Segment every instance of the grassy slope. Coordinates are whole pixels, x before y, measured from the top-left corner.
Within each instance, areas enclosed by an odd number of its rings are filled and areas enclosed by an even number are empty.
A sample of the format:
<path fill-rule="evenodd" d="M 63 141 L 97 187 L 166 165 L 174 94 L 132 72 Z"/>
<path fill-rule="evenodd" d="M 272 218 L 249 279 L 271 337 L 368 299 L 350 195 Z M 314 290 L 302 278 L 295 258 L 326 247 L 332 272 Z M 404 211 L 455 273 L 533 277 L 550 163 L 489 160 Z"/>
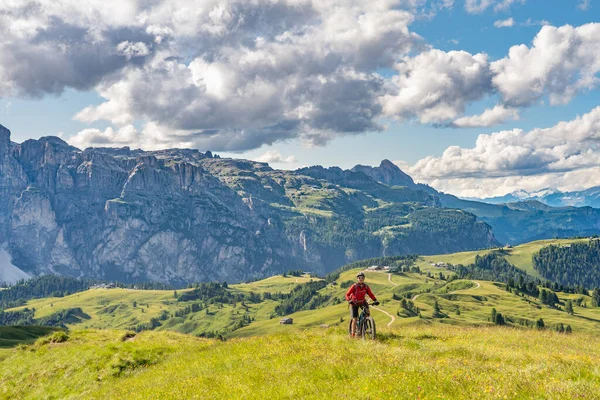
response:
<path fill-rule="evenodd" d="M 168 332 L 146 332 L 124 342 L 120 331 L 75 331 L 65 344 L 38 344 L 17 352 L 0 365 L 0 397 L 11 399 L 88 398 L 110 399 L 277 398 L 346 398 L 358 396 L 375 399 L 453 398 L 460 399 L 485 398 L 599 398 L 600 391 L 600 337 L 579 333 L 567 336 L 550 332 L 491 327 L 487 328 L 469 328 L 437 325 L 404 327 L 399 333 L 387 335 L 375 343 L 348 339 L 339 328 L 315 329 L 219 342 Z"/>
<path fill-rule="evenodd" d="M 536 241 L 505 249 L 508 253 L 507 260 L 518 268 L 522 269 L 532 276 L 540 277 L 538 273 L 533 267 L 532 259 L 533 255 L 543 247 L 551 245 L 563 245 L 578 242 L 583 242 L 590 239 L 551 239 Z M 437 269 L 431 267 L 430 263 L 443 262 L 451 264 L 461 264 L 466 265 L 474 262 L 476 255 L 485 255 L 493 250 L 479 250 L 473 251 L 431 256 L 424 256 L 418 264 L 424 271 L 433 271 Z"/>
<path fill-rule="evenodd" d="M 0 360 L 1 360 L 9 356 L 13 352 L 13 348 L 20 344 L 25 344 L 32 343 L 40 337 L 44 336 L 57 330 L 59 328 L 36 326 L 0 326 Z"/>
<path fill-rule="evenodd" d="M 393 275 L 391 283 L 388 279 L 388 274 L 380 272 L 367 272 L 367 281 L 382 303 L 373 314 L 380 331 L 385 331 L 391 320 L 383 311 L 395 316 L 399 315 L 391 325 L 392 329 L 419 321 L 419 317 L 410 317 L 399 306 L 399 301 L 392 299 L 393 294 L 403 295 L 410 291 L 412 296 L 429 288 L 433 292 L 420 294 L 415 301 L 425 321 L 429 322 L 462 325 L 485 325 L 493 307 L 516 324 L 519 318 L 532 322 L 542 317 L 548 327 L 559 323 L 570 324 L 576 332 L 596 332 L 600 326 L 600 309 L 584 308 L 575 306 L 575 316 L 569 315 L 559 309 L 554 309 L 541 305 L 538 299 L 518 296 L 507 292 L 493 284 L 481 281 L 479 289 L 467 282 L 471 287 L 460 291 L 455 281 L 451 287 L 444 287 L 445 281 L 429 278 L 424 275 L 408 273 Z M 197 334 L 204 332 L 225 332 L 226 337 L 244 337 L 316 326 L 323 324 L 345 327 L 348 322 L 348 309 L 345 303 L 314 310 L 297 312 L 289 316 L 294 319 L 294 326 L 279 326 L 279 317 L 272 317 L 277 302 L 268 300 L 257 304 L 247 303 L 247 313 L 239 304 L 235 309 L 230 305 L 210 305 L 208 315 L 205 310 L 182 317 L 166 319 L 158 330 L 172 330 L 184 333 Z M 147 322 L 165 311 L 170 315 L 191 303 L 176 302 L 172 291 L 152 291 L 117 289 L 96 289 L 61 298 L 50 298 L 29 301 L 27 307 L 36 307 L 36 317 L 45 316 L 64 308 L 81 307 L 91 318 L 69 328 L 113 328 L 126 329 L 139 323 Z M 290 277 L 275 276 L 261 281 L 229 286 L 232 291 L 265 293 L 288 292 L 296 285 L 308 281 L 308 277 Z M 468 252 L 445 255 L 424 257 L 418 263 L 424 272 L 443 272 L 447 275 L 449 271 L 431 266 L 430 263 L 441 261 L 466 264 L 472 262 L 477 254 L 482 254 L 490 250 Z M 531 254 L 544 245 L 568 243 L 568 239 L 535 242 L 509 249 L 512 262 L 524 269 L 531 269 Z M 320 292 L 342 299 L 346 290 L 337 285 L 329 285 Z M 246 314 L 256 319 L 250 325 L 232 332 L 230 328 Z M 432 320 L 433 304 L 436 299 L 448 318 Z M 337 283 L 354 280 L 357 269 L 341 273 Z M 575 299 L 582 295 L 559 294 L 560 300 Z M 102 311 L 109 308 L 115 308 L 110 314 Z M 591 298 L 585 298 L 586 305 L 591 305 Z M 138 303 L 136 309 L 132 305 L 134 300 Z M 457 308 L 461 311 L 460 316 L 455 313 Z"/>

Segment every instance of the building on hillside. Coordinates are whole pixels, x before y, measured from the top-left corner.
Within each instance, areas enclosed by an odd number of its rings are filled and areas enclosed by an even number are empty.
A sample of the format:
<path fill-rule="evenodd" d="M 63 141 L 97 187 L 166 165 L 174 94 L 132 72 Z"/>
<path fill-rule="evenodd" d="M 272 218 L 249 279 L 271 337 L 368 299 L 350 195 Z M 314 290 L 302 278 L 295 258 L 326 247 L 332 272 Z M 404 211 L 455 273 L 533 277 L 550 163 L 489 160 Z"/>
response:
<path fill-rule="evenodd" d="M 384 266 L 381 268 L 385 271 L 389 271 L 391 269 L 390 266 Z"/>
<path fill-rule="evenodd" d="M 291 318 L 284 318 L 280 320 L 280 324 L 293 324 L 293 319 Z"/>
<path fill-rule="evenodd" d="M 381 268 L 381 267 L 377 265 L 373 265 L 369 267 L 368 268 L 369 271 L 373 271 L 380 270 Z"/>
<path fill-rule="evenodd" d="M 435 267 L 439 268 L 443 268 L 448 267 L 448 264 L 444 262 L 437 262 L 436 264 L 435 262 Z"/>

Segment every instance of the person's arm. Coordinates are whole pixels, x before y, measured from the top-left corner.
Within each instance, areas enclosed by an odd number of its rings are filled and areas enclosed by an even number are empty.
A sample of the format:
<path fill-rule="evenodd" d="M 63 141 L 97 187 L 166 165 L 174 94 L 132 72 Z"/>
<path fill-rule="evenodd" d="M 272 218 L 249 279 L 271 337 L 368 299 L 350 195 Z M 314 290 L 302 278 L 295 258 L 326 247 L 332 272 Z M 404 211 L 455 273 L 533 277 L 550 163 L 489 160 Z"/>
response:
<path fill-rule="evenodd" d="M 346 301 L 350 301 L 351 299 L 351 295 L 353 294 L 354 290 L 354 288 L 355 284 L 353 284 L 348 290 L 345 295 Z"/>
<path fill-rule="evenodd" d="M 367 284 L 367 289 L 366 287 L 367 293 L 369 296 L 373 301 L 377 301 L 376 297 L 375 296 L 368 285 Z"/>

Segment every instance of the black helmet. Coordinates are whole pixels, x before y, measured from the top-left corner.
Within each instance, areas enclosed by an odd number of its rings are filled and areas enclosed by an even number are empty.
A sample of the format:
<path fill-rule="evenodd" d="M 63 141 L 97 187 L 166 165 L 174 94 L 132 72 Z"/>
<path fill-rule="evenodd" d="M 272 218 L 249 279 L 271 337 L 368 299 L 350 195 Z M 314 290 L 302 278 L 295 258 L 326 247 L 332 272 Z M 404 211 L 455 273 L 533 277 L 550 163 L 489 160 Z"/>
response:
<path fill-rule="evenodd" d="M 365 275 L 364 272 L 360 271 L 362 272 L 359 272 L 356 276 L 357 278 L 362 276 L 364 279 Z"/>

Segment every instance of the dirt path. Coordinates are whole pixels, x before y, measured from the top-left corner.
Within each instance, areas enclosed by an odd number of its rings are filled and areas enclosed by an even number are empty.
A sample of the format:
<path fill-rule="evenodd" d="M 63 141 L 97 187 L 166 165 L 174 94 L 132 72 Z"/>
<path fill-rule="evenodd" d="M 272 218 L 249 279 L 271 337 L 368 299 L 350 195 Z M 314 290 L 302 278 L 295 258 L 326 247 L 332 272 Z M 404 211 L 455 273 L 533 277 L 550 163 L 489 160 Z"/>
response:
<path fill-rule="evenodd" d="M 395 286 L 398 286 L 398 284 L 394 283 L 391 279 L 392 275 L 391 273 L 388 273 L 388 281 Z"/>
<path fill-rule="evenodd" d="M 374 306 L 372 306 L 370 307 L 385 314 L 391 318 L 391 320 L 387 325 L 387 327 L 390 327 L 395 320 L 396 319 L 395 316 L 394 316 L 383 310 Z"/>

